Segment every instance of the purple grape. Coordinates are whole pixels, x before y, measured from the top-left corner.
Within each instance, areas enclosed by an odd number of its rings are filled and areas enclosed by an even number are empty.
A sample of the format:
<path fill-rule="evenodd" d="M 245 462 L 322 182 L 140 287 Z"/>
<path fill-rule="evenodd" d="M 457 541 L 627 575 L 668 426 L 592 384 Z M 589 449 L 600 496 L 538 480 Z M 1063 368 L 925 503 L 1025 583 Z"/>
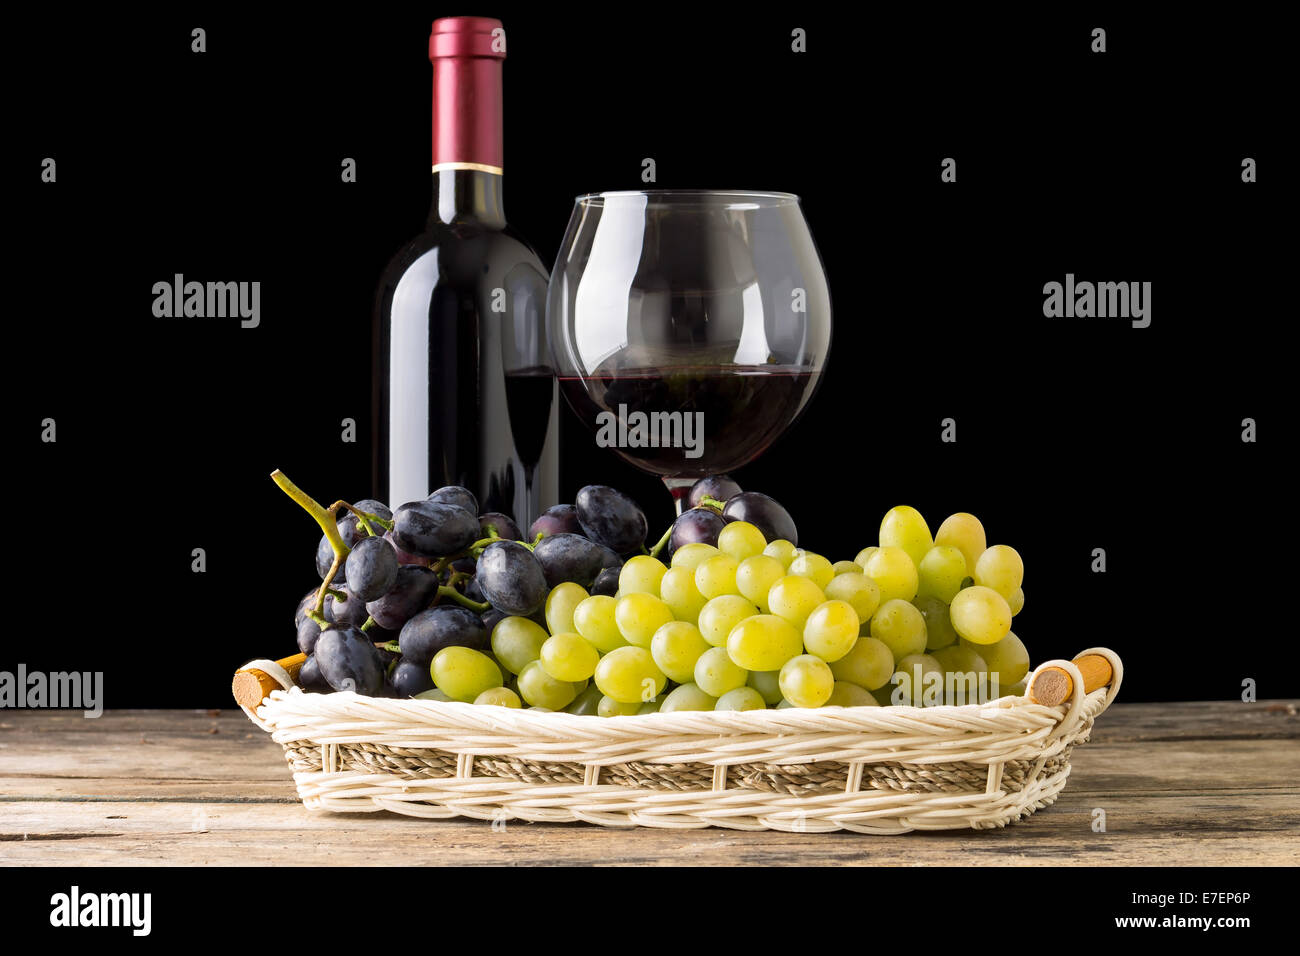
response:
<path fill-rule="evenodd" d="M 393 539 L 393 532 L 389 531 L 384 534 L 384 539 L 392 545 L 398 559 L 399 565 L 413 565 L 428 566 L 431 559 L 408 553 L 400 549 L 395 543 Z"/>
<path fill-rule="evenodd" d="M 393 543 L 401 550 L 413 554 L 428 557 L 450 556 L 464 550 L 478 538 L 479 528 L 478 521 L 474 514 L 456 505 L 432 501 L 406 503 L 399 507 L 394 514 Z"/>
<path fill-rule="evenodd" d="M 590 485 L 581 489 L 575 499 L 575 506 L 583 532 L 589 538 L 621 554 L 631 553 L 643 546 L 648 528 L 646 517 L 632 499 L 613 488 L 601 485 Z"/>
<path fill-rule="evenodd" d="M 364 624 L 369 615 L 367 610 L 366 603 L 353 596 L 349 588 L 333 589 L 338 590 L 345 596 L 341 599 L 327 594 L 323 610 L 324 615 L 329 622 L 345 625 L 353 625 L 359 627 Z"/>
<path fill-rule="evenodd" d="M 508 540 L 522 540 L 522 534 L 517 525 L 509 516 L 495 512 L 489 512 L 479 516 L 480 538 L 486 538 L 491 536 L 491 529 L 494 528 L 498 537 Z"/>
<path fill-rule="evenodd" d="M 377 696 L 383 687 L 384 675 L 379 654 L 366 635 L 357 628 L 332 626 L 325 629 L 316 643 L 314 655 L 321 675 L 334 691 L 350 691 L 369 696 Z"/>
<path fill-rule="evenodd" d="M 553 588 L 564 582 L 575 582 L 587 588 L 600 571 L 609 564 L 611 555 L 615 563 L 622 563 L 612 551 L 580 535 L 569 533 L 559 533 L 544 537 L 534 549 L 533 554 L 542 567 L 548 588 Z"/>
<path fill-rule="evenodd" d="M 322 581 L 326 579 L 334 559 L 334 550 L 327 537 L 322 534 L 317 547 L 315 560 L 317 572 Z M 333 585 L 341 585 L 346 583 L 346 567 L 344 562 L 340 566 L 331 583 Z"/>
<path fill-rule="evenodd" d="M 313 653 L 320 634 L 320 627 L 311 617 L 303 616 L 297 630 L 297 645 L 301 653 L 309 656 Z"/>
<path fill-rule="evenodd" d="M 298 604 L 295 615 L 295 629 L 305 617 L 307 610 L 314 606 L 319 590 L 319 586 L 307 592 Z"/>
<path fill-rule="evenodd" d="M 392 697 L 399 699 L 409 699 L 419 693 L 434 689 L 435 686 L 429 666 L 402 660 L 393 670 L 387 681 Z"/>
<path fill-rule="evenodd" d="M 417 566 L 401 566 L 396 581 L 391 589 L 385 595 L 367 604 L 366 609 L 379 627 L 389 630 L 398 630 L 413 616 L 426 608 L 432 601 L 439 585 L 437 576 L 430 568 Z"/>
<path fill-rule="evenodd" d="M 297 676 L 297 685 L 308 693 L 330 693 L 332 689 L 321 674 L 319 668 L 317 660 L 313 654 L 308 654 Z"/>
<path fill-rule="evenodd" d="M 798 544 L 797 530 L 794 522 L 787 510 L 769 496 L 756 492 L 744 492 L 730 498 L 722 514 L 726 519 L 746 521 L 756 526 L 768 541 L 783 539 L 794 545 Z"/>
<path fill-rule="evenodd" d="M 541 565 L 530 550 L 517 542 L 501 541 L 489 545 L 479 557 L 476 577 L 479 587 L 492 606 L 508 614 L 529 616 L 542 607 L 548 592 L 546 577 Z"/>
<path fill-rule="evenodd" d="M 705 496 L 722 501 L 724 504 L 743 490 L 729 475 L 717 475 L 703 478 L 695 482 L 689 490 L 687 501 L 689 508 L 707 507 L 700 504 Z"/>
<path fill-rule="evenodd" d="M 693 508 L 682 513 L 674 522 L 668 545 L 668 557 L 679 548 L 688 543 L 702 543 L 717 547 L 719 533 L 727 522 L 719 512 L 706 508 Z"/>
<path fill-rule="evenodd" d="M 478 515 L 478 503 L 476 497 L 466 488 L 459 486 L 445 486 L 430 494 L 426 500 L 430 502 L 449 504 L 460 508 L 474 515 Z"/>
<path fill-rule="evenodd" d="M 397 555 L 392 546 L 381 537 L 367 537 L 357 543 L 349 554 L 346 563 L 348 574 L 348 591 L 363 603 L 380 598 L 395 584 L 399 566 Z"/>
<path fill-rule="evenodd" d="M 490 609 L 482 614 L 481 619 L 484 629 L 490 637 L 496 625 L 503 619 L 508 616 L 495 608 L 488 608 Z"/>
<path fill-rule="evenodd" d="M 529 529 L 528 542 L 534 541 L 539 534 L 548 535 L 564 533 L 582 533 L 583 529 L 578 519 L 576 508 L 571 504 L 559 504 L 549 508 L 533 522 Z"/>
<path fill-rule="evenodd" d="M 613 596 L 617 593 L 621 568 L 607 568 L 599 572 L 588 591 L 592 595 L 602 595 Z"/>
<path fill-rule="evenodd" d="M 479 616 L 469 609 L 445 604 L 417 614 L 404 625 L 398 639 L 403 661 L 422 665 L 427 669 L 436 653 L 445 647 L 459 646 L 482 650 L 489 649 L 488 632 Z"/>

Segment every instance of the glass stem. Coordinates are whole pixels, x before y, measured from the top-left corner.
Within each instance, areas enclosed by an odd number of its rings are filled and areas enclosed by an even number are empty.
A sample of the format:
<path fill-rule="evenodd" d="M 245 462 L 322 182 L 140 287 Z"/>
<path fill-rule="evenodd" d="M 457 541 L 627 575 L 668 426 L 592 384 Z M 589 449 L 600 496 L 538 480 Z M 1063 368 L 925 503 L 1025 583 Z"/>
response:
<path fill-rule="evenodd" d="M 689 492 L 690 487 L 695 483 L 695 479 L 676 477 L 663 477 L 663 482 L 674 500 L 677 517 L 681 515 L 683 510 L 683 504 Z"/>

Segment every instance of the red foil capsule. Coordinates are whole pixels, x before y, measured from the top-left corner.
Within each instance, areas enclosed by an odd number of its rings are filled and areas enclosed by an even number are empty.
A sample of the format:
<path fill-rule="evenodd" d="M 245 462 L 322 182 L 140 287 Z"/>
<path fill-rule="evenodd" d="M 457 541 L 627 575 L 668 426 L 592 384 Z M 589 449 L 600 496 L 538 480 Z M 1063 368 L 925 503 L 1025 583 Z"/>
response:
<path fill-rule="evenodd" d="M 500 20 L 484 17 L 447 17 L 433 21 L 428 53 L 433 66 L 433 105 L 432 160 L 434 168 L 469 168 L 501 173 L 503 162 L 502 62 L 505 57 L 505 34 Z"/>

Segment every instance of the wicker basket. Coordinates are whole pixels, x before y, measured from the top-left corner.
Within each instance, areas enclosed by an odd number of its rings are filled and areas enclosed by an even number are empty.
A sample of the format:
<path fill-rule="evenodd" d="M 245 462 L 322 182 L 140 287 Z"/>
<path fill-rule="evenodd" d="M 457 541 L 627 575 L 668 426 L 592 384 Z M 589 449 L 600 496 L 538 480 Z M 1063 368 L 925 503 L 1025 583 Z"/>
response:
<path fill-rule="evenodd" d="M 1056 707 L 1034 702 L 1029 695 L 964 706 L 791 709 L 741 712 L 686 712 L 607 718 L 432 701 L 379 699 L 347 693 L 307 694 L 296 688 L 286 662 L 254 661 L 235 677 L 256 675 L 262 687 L 281 685 L 245 713 L 283 747 L 302 802 L 308 808 L 352 813 L 383 810 L 436 819 L 461 816 L 485 820 L 578 821 L 614 827 L 771 829 L 798 832 L 850 831 L 891 835 L 915 830 L 1002 827 L 1054 802 L 1068 779 L 1072 747 L 1087 740 L 1094 720 L 1117 696 L 1123 664 L 1108 648 L 1082 652 L 1109 662 L 1109 685 L 1091 690 L 1072 661 L 1047 661 L 1033 677 L 1050 667 L 1070 696 Z"/>

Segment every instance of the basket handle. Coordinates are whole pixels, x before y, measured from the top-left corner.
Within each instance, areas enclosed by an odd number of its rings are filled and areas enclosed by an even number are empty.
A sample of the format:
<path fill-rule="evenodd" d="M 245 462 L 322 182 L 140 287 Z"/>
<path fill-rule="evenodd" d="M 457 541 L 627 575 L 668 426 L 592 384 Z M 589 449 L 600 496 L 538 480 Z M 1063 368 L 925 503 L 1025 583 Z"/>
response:
<path fill-rule="evenodd" d="M 1118 655 L 1106 648 L 1093 648 L 1079 654 L 1072 662 L 1083 679 L 1084 696 L 1102 687 L 1109 687 L 1106 703 L 1107 707 L 1118 690 L 1123 671 Z M 1041 668 L 1036 672 L 1026 694 L 1032 702 L 1048 706 L 1058 706 L 1071 698 L 1075 691 L 1073 678 L 1064 668 L 1049 665 Z"/>
<path fill-rule="evenodd" d="M 289 690 L 293 687 L 306 656 L 300 653 L 274 662 L 263 660 L 252 661 L 236 672 L 232 681 L 232 693 L 237 703 L 247 711 L 255 711 L 272 691 L 279 689 Z M 261 665 L 273 668 L 271 674 L 257 665 Z M 282 674 L 274 674 L 274 668 L 278 668 Z M 289 682 L 285 683 L 286 676 Z"/>

